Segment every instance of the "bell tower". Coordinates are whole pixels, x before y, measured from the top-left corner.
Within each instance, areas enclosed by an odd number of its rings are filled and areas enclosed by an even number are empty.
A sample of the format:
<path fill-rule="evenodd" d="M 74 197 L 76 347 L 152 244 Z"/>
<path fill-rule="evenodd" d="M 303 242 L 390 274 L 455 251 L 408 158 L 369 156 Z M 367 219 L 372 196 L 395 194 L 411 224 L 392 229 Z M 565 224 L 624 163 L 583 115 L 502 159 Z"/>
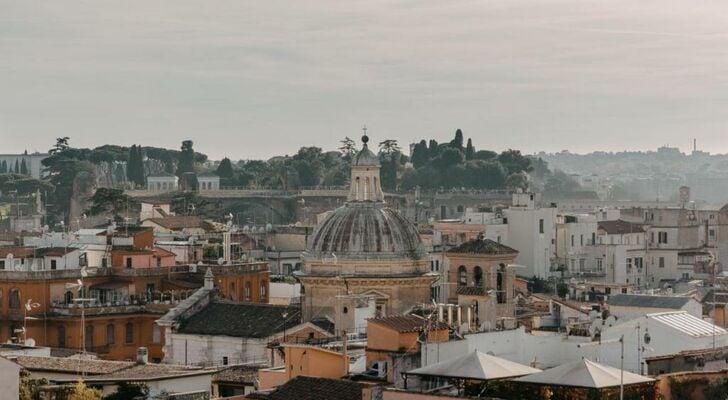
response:
<path fill-rule="evenodd" d="M 378 157 L 368 148 L 368 144 L 369 138 L 366 134 L 366 126 L 362 138 L 363 145 L 361 150 L 353 158 L 351 168 L 351 175 L 350 192 L 347 198 L 348 202 L 384 202 L 384 196 L 381 188 L 380 175 L 380 165 Z"/>

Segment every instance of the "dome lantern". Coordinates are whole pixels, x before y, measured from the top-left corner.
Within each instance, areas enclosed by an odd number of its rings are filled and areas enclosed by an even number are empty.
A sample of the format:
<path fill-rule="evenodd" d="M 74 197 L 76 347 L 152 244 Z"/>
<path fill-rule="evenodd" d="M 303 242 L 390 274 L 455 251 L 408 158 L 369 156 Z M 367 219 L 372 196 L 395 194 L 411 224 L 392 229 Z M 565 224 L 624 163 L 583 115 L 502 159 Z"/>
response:
<path fill-rule="evenodd" d="M 347 200 L 350 202 L 384 202 L 384 196 L 381 188 L 380 177 L 380 165 L 378 157 L 368 148 L 369 137 L 367 135 L 365 126 L 362 138 L 363 145 L 361 150 L 354 156 L 352 161 L 350 191 Z"/>

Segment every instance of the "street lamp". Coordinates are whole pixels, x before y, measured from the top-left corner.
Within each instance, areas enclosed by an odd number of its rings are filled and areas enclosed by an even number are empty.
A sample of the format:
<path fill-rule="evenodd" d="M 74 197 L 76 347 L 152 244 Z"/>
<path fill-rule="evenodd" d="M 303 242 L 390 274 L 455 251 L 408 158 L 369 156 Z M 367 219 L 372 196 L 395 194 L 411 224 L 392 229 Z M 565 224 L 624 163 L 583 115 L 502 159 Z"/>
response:
<path fill-rule="evenodd" d="M 285 344 L 286 340 L 286 327 L 288 312 L 284 312 L 282 313 L 283 323 L 283 341 Z"/>

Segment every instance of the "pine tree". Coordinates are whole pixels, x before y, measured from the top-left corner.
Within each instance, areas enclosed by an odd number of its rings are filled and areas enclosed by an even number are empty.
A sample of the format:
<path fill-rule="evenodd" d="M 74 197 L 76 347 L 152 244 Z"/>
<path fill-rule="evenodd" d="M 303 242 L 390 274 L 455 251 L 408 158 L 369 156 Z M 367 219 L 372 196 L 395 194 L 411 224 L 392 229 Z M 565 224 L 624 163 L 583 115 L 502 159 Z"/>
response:
<path fill-rule="evenodd" d="M 29 175 L 28 170 L 25 159 L 22 159 L 20 166 L 20 173 L 23 175 Z"/>
<path fill-rule="evenodd" d="M 466 160 L 471 160 L 473 159 L 475 154 L 475 150 L 472 143 L 472 139 L 470 137 L 467 142 L 467 145 L 465 150 L 465 154 Z"/>

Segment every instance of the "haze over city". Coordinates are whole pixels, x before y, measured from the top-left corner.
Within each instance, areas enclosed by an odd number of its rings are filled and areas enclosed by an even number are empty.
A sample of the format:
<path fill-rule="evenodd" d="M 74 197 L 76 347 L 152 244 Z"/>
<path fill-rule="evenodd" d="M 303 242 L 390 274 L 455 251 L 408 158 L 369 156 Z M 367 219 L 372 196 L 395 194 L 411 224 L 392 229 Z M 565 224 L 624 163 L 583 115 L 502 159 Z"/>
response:
<path fill-rule="evenodd" d="M 728 112 L 728 5 L 727 1 L 525 0 L 215 1 L 169 0 L 0 0 L 0 400 L 483 400 L 728 400 Z"/>
<path fill-rule="evenodd" d="M 177 147 L 181 139 L 192 139 L 210 158 L 260 158 L 293 153 L 301 146 L 314 145 L 333 150 L 342 136 L 358 137 L 362 124 L 368 124 L 373 140 L 396 139 L 402 144 L 424 137 L 446 140 L 458 127 L 480 147 L 496 150 L 516 148 L 528 153 L 568 149 L 573 152 L 643 150 L 669 145 L 690 151 L 695 137 L 701 149 L 715 153 L 728 152 L 728 145 L 721 139 L 728 124 L 727 90 L 728 5 L 724 2 L 644 1 L 554 1 L 484 2 L 480 1 L 388 2 L 251 2 L 221 1 L 203 6 L 193 1 L 24 2 L 0 0 L 0 141 L 5 152 L 46 151 L 59 136 L 70 136 L 74 146 L 93 147 L 106 143 Z"/>

